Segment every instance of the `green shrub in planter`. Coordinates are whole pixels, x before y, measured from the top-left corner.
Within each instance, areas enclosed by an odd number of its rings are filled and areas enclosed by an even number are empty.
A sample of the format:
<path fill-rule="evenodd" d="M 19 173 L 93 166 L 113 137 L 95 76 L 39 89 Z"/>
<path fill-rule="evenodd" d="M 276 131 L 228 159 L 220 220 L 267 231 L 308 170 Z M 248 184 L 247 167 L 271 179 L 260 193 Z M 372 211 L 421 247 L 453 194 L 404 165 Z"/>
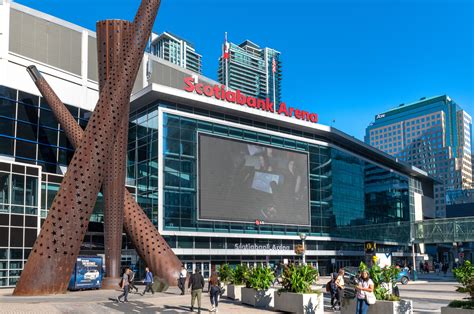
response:
<path fill-rule="evenodd" d="M 219 272 L 219 279 L 222 283 L 226 284 L 230 282 L 231 282 L 232 272 L 232 270 L 229 264 L 223 264 L 219 269 L 218 274 Z"/>
<path fill-rule="evenodd" d="M 465 261 L 463 265 L 454 269 L 453 272 L 454 275 L 457 280 L 462 286 L 457 288 L 457 291 L 463 293 L 469 293 L 471 299 L 474 299 L 474 267 L 471 263 L 470 261 Z"/>
<path fill-rule="evenodd" d="M 237 265 L 233 270 L 232 268 L 230 279 L 231 284 L 238 285 L 243 285 L 245 284 L 245 280 L 248 276 L 249 269 L 247 265 Z"/>
<path fill-rule="evenodd" d="M 317 281 L 318 277 L 318 273 L 317 269 L 309 265 L 289 265 L 284 271 L 282 275 L 282 284 L 283 288 L 279 291 L 298 293 L 311 293 L 312 291 L 311 287 L 313 283 Z"/>
<path fill-rule="evenodd" d="M 461 293 L 467 293 L 471 296 L 465 301 L 452 301 L 449 305 L 449 307 L 453 307 L 465 309 L 474 309 L 474 267 L 470 261 L 465 261 L 462 266 L 460 266 L 454 269 L 453 272 L 454 275 L 457 280 L 462 286 L 457 288 L 456 292 L 457 291 Z"/>
<path fill-rule="evenodd" d="M 252 268 L 246 273 L 245 280 L 245 284 L 247 288 L 252 288 L 258 290 L 267 290 L 271 287 L 275 277 L 273 270 L 269 267 L 263 267 L 258 267 Z"/>
<path fill-rule="evenodd" d="M 448 306 L 449 307 L 464 309 L 474 309 L 474 300 L 470 301 L 458 300 L 454 300 L 456 301 L 451 301 Z"/>

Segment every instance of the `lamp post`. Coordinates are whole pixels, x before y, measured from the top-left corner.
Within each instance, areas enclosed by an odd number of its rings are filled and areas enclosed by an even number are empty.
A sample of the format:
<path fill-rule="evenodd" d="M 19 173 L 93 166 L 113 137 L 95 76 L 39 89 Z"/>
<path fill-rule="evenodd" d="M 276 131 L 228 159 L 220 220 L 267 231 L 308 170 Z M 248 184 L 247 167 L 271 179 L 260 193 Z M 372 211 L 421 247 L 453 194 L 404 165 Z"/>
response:
<path fill-rule="evenodd" d="M 303 250 L 302 259 L 303 265 L 306 265 L 305 250 L 306 252 L 305 244 L 305 240 L 307 236 L 306 233 L 300 233 L 299 236 L 302 241 Z"/>
<path fill-rule="evenodd" d="M 417 280 L 416 263 L 415 246 L 415 239 L 413 238 L 411 239 L 412 249 L 412 260 L 413 268 L 412 266 L 413 272 L 413 276 L 412 280 L 415 281 Z"/>

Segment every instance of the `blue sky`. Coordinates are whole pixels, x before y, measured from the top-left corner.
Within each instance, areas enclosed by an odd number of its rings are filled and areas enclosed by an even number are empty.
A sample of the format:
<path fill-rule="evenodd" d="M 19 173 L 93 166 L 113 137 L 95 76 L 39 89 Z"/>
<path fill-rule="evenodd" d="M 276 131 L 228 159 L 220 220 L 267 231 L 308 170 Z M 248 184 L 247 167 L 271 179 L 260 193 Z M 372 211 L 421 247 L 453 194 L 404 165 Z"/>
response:
<path fill-rule="evenodd" d="M 409 103 L 423 97 L 447 94 L 469 113 L 474 116 L 474 3 L 468 0 L 313 0 L 243 0 L 235 1 L 199 0 L 163 0 L 154 29 L 155 32 L 170 31 L 192 42 L 198 52 L 203 55 L 203 74 L 215 79 L 224 31 L 228 31 L 229 41 L 239 43 L 247 38 L 260 45 L 274 48 L 282 52 L 283 72 L 283 99 L 288 105 L 318 112 L 321 123 L 330 125 L 335 118 L 334 126 L 362 140 L 367 125 L 373 120 L 374 115 L 403 103 Z M 96 20 L 109 18 L 132 19 L 140 0 L 18 0 L 17 2 L 94 30 Z"/>

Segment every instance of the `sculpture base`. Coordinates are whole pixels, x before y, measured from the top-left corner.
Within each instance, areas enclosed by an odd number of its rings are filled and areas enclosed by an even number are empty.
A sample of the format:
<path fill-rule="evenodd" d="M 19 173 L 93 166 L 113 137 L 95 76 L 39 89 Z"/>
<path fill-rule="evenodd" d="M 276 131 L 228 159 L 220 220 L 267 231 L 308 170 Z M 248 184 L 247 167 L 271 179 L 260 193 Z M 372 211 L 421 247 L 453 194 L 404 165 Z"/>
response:
<path fill-rule="evenodd" d="M 154 291 L 157 292 L 163 292 L 167 290 L 168 290 L 169 286 L 167 282 L 163 279 L 156 276 L 154 276 L 154 282 L 152 286 Z"/>
<path fill-rule="evenodd" d="M 117 290 L 121 289 L 119 285 L 121 278 L 119 277 L 104 277 L 102 281 L 102 289 L 108 289 Z"/>

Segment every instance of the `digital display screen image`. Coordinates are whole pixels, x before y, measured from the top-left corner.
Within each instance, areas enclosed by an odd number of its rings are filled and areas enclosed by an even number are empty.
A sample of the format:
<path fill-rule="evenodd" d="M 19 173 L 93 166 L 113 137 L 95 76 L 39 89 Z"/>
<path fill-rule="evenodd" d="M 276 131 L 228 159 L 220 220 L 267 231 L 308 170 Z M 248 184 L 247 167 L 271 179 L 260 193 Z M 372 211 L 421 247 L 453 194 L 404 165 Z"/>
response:
<path fill-rule="evenodd" d="M 233 221 L 254 223 L 258 220 L 267 224 L 310 225 L 308 174 L 308 154 L 296 151 L 200 133 L 199 138 L 199 219 L 208 220 Z"/>

